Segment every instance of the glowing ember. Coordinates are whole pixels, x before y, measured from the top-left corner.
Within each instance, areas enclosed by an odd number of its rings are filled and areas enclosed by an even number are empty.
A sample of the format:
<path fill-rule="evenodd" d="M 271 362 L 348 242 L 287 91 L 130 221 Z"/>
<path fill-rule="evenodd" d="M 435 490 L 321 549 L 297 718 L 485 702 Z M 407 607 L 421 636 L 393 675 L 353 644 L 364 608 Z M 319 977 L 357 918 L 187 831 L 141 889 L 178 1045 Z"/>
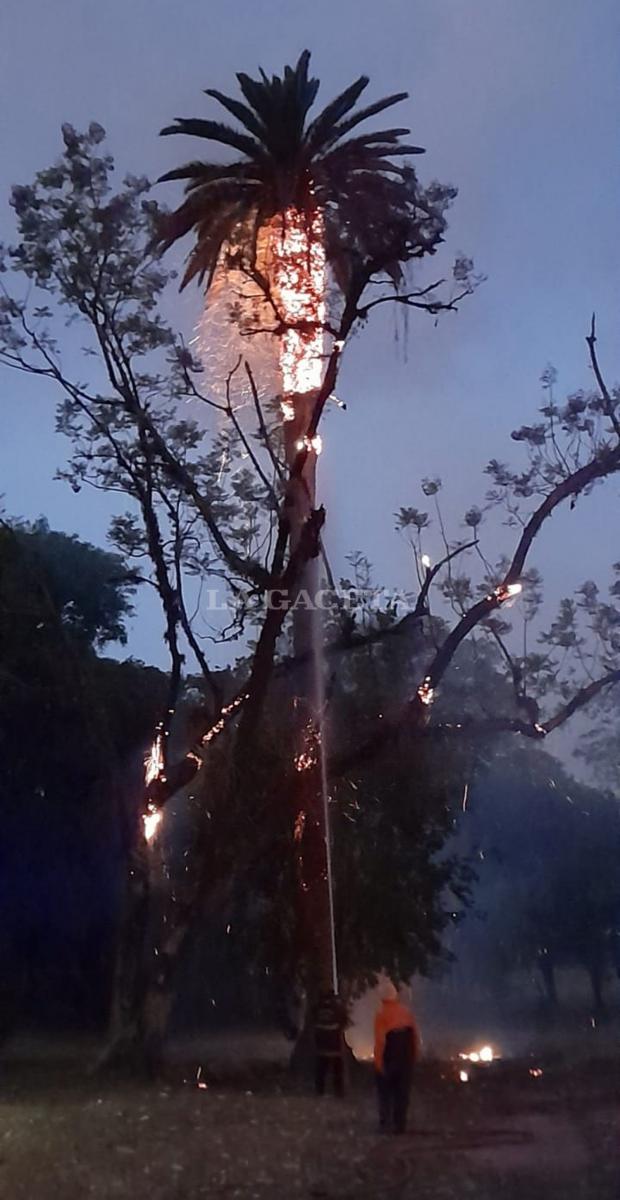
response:
<path fill-rule="evenodd" d="M 459 1073 L 459 1078 L 460 1082 L 465 1083 L 469 1082 L 469 1073 L 462 1069 Z"/>
<path fill-rule="evenodd" d="M 300 438 L 296 443 L 296 448 L 300 451 L 306 449 L 310 452 L 314 453 L 318 456 L 322 451 L 323 446 L 321 434 L 317 434 L 312 437 L 305 436 L 304 438 Z"/>
<path fill-rule="evenodd" d="M 539 1068 L 530 1068 L 529 1071 L 529 1075 L 534 1078 L 541 1078 L 543 1075 L 543 1070 Z"/>
<path fill-rule="evenodd" d="M 460 1053 L 459 1058 L 463 1060 L 468 1061 L 473 1064 L 482 1063 L 488 1064 L 493 1062 L 497 1057 L 496 1053 L 490 1045 L 483 1045 L 480 1049 L 469 1052 Z"/>
<path fill-rule="evenodd" d="M 302 750 L 295 756 L 293 760 L 295 768 L 298 772 L 309 770 L 316 766 L 319 760 L 319 747 L 321 739 L 320 730 L 315 727 L 312 722 L 309 721 L 304 731 L 304 745 Z"/>
<path fill-rule="evenodd" d="M 201 738 L 201 745 L 207 745 L 222 732 L 226 724 L 226 718 L 233 714 L 244 702 L 247 698 L 248 693 L 240 693 L 227 705 L 221 709 L 219 718 L 215 723 Z"/>
<path fill-rule="evenodd" d="M 299 772 L 311 769 L 317 763 L 313 753 L 304 751 L 297 754 L 294 758 L 295 769 Z"/>
<path fill-rule="evenodd" d="M 144 830 L 144 834 L 146 841 L 150 843 L 154 839 L 163 816 L 162 812 L 151 804 L 148 804 L 147 811 L 142 817 Z"/>
<path fill-rule="evenodd" d="M 417 694 L 419 699 L 423 705 L 428 706 L 432 705 L 434 698 L 434 688 L 433 688 L 430 676 L 427 676 L 417 690 Z"/>
<path fill-rule="evenodd" d="M 523 585 L 519 582 L 515 582 L 507 585 L 503 584 L 494 588 L 491 594 L 487 596 L 487 600 L 494 600 L 498 603 L 504 603 L 509 600 L 514 598 L 522 593 L 523 589 Z"/>

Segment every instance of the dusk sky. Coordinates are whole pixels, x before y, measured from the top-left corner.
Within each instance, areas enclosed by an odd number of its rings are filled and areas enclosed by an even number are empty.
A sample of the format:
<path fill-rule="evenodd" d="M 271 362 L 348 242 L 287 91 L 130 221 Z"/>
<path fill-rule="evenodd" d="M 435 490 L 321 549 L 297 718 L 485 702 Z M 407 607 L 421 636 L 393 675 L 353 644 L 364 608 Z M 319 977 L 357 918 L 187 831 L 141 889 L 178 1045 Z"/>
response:
<path fill-rule="evenodd" d="M 549 361 L 559 370 L 559 388 L 570 392 L 590 383 L 584 338 L 593 309 L 598 315 L 601 358 L 612 381 L 620 377 L 620 219 L 620 6 L 617 0 L 318 0 L 240 0 L 235 6 L 222 0 L 29 0 L 4 0 L 0 20 L 0 241 L 13 238 L 12 212 L 5 200 L 11 183 L 24 183 L 58 156 L 62 121 L 84 128 L 92 118 L 105 126 L 120 168 L 154 177 L 196 153 L 190 140 L 157 138 L 158 130 L 175 116 L 212 116 L 214 104 L 201 93 L 206 86 L 234 92 L 236 71 L 279 70 L 308 46 L 324 102 L 363 71 L 371 76 L 370 99 L 401 89 L 411 92 L 395 123 L 411 125 L 414 141 L 428 148 L 418 165 L 422 178 L 453 182 L 459 189 L 438 274 L 460 250 L 470 255 L 488 280 L 457 314 L 446 314 L 436 327 L 425 315 L 412 316 L 406 357 L 394 341 L 394 316 L 376 316 L 348 350 L 338 392 L 348 411 L 329 413 L 320 484 L 328 510 L 327 543 L 336 574 L 345 570 L 344 554 L 358 548 L 369 554 L 379 583 L 402 587 L 411 581 L 405 548 L 393 531 L 393 513 L 402 504 L 425 506 L 419 483 L 426 474 L 443 476 L 447 522 L 455 537 L 465 509 L 485 496 L 484 466 L 490 457 L 519 459 L 509 431 L 534 419 L 541 400 L 539 375 Z M 8 514 L 33 518 L 44 513 L 52 525 L 104 545 L 112 503 L 98 492 L 74 494 L 52 475 L 67 455 L 68 445 L 54 431 L 54 393 L 32 380 L 1 373 L 0 491 Z M 531 560 L 542 569 L 556 597 L 588 578 L 608 579 L 608 564 L 619 559 L 615 481 L 553 521 Z M 150 661 L 165 662 L 156 601 L 144 598 L 131 631 L 129 652 Z M 178 326 L 189 334 L 198 300 L 196 294 L 179 299 Z M 173 203 L 174 189 L 161 185 L 161 199 Z M 438 555 L 437 534 L 430 532 L 428 551 Z"/>

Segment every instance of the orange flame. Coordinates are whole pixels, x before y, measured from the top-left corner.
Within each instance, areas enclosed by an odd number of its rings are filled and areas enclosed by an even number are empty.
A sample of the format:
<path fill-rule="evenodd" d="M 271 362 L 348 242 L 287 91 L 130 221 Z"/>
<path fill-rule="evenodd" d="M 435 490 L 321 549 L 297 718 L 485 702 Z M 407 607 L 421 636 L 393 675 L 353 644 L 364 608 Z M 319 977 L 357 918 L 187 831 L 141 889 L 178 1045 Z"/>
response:
<path fill-rule="evenodd" d="M 270 271 L 274 300 L 281 319 L 286 327 L 282 340 L 280 358 L 283 398 L 281 405 L 283 420 L 289 421 L 295 418 L 294 396 L 312 392 L 320 387 L 323 372 L 324 328 L 326 309 L 326 264 L 323 217 L 318 212 L 311 216 L 294 209 L 290 209 L 272 222 L 269 251 L 272 262 Z"/>
<path fill-rule="evenodd" d="M 153 804 L 149 803 L 146 813 L 142 816 L 144 831 L 144 835 L 147 842 L 153 841 L 163 818 L 163 814 L 161 810 L 157 809 Z"/>
<path fill-rule="evenodd" d="M 145 769 L 145 782 L 147 786 L 159 778 L 164 769 L 163 744 L 162 734 L 160 730 L 156 736 L 144 763 Z"/>

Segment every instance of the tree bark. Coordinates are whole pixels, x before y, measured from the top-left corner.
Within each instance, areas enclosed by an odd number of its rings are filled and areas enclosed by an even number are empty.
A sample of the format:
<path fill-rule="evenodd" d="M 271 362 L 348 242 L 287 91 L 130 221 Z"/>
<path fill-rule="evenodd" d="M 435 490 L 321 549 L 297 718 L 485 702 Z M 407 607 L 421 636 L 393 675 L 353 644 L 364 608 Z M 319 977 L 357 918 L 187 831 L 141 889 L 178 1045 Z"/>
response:
<path fill-rule="evenodd" d="M 303 663 L 296 677 L 296 692 L 293 700 L 294 756 L 298 769 L 293 773 L 292 816 L 298 853 L 298 902 L 304 953 L 304 982 L 308 996 L 316 998 L 320 989 L 336 987 L 333 945 L 328 846 L 329 834 L 323 792 L 325 782 L 323 766 L 324 704 L 322 681 L 322 614 L 317 602 L 320 585 L 319 558 L 306 560 L 301 572 L 297 600 L 292 619 L 293 653 Z M 291 554 L 298 545 L 302 531 L 316 504 L 316 453 L 309 452 L 300 476 L 296 478 L 292 469 L 312 417 L 315 398 L 313 392 L 294 399 L 295 419 L 284 423 L 286 459 L 292 478 L 287 499 Z M 300 1035 L 300 1053 L 305 1034 Z"/>
<path fill-rule="evenodd" d="M 134 842 L 129 852 L 122 904 L 122 916 L 118 933 L 108 1037 L 106 1045 L 96 1065 L 97 1071 L 114 1071 L 134 1073 L 144 1065 L 141 1030 L 141 1015 L 146 975 L 145 955 L 147 935 L 151 914 L 151 872 L 149 862 L 149 849 L 141 829 L 136 829 Z"/>

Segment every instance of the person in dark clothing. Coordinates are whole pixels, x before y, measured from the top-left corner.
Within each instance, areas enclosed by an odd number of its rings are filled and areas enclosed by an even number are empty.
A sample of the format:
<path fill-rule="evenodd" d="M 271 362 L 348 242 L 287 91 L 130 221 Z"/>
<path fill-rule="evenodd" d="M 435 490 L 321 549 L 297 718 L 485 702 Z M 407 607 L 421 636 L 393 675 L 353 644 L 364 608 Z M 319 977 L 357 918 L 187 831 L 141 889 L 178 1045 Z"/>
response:
<path fill-rule="evenodd" d="M 380 1126 L 383 1131 L 392 1128 L 395 1133 L 402 1135 L 405 1131 L 414 1064 L 419 1054 L 419 1034 L 412 1012 L 399 1002 L 395 986 L 388 982 L 382 990 L 382 1005 L 375 1018 L 375 1064 Z"/>
<path fill-rule="evenodd" d="M 315 1087 L 318 1095 L 324 1095 L 328 1076 L 332 1076 L 335 1094 L 341 1098 L 344 1094 L 344 1034 L 347 1023 L 347 1015 L 345 1007 L 333 990 L 326 990 L 321 994 L 314 1010 L 315 1056 Z"/>

